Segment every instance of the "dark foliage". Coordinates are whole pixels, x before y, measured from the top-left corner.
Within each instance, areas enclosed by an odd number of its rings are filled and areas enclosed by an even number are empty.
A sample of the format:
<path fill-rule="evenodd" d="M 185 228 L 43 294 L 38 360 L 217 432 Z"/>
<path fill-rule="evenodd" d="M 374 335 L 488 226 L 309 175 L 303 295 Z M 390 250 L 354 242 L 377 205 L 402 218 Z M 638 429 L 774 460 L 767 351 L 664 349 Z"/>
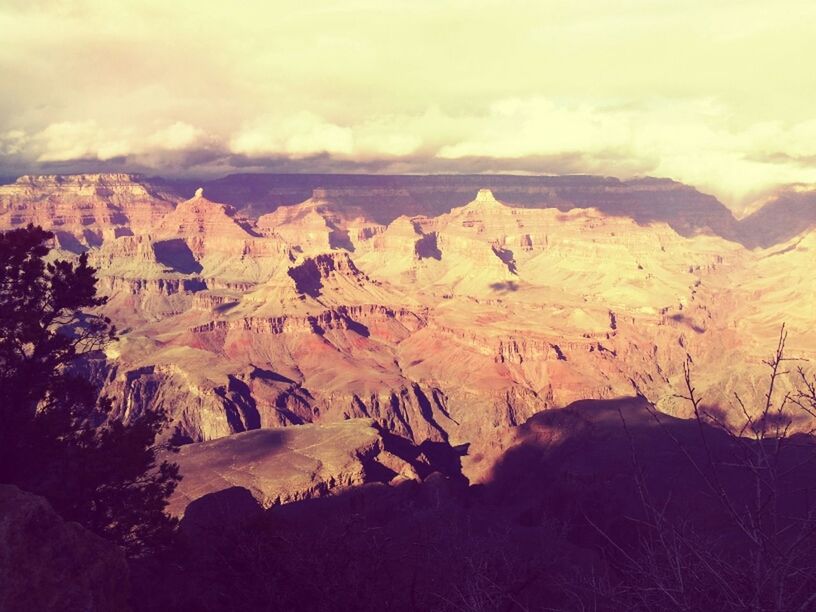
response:
<path fill-rule="evenodd" d="M 176 465 L 157 461 L 154 440 L 166 421 L 163 414 L 150 413 L 125 423 L 108 421 L 109 399 L 99 396 L 98 389 L 78 372 L 78 362 L 115 339 L 115 330 L 108 319 L 83 309 L 94 309 L 106 303 L 106 298 L 97 296 L 95 271 L 82 254 L 77 263 L 61 260 L 47 262 L 52 234 L 35 226 L 0 234 L 0 482 L 9 482 L 46 497 L 65 519 L 77 521 L 100 535 L 113 539 L 133 555 L 161 546 L 173 533 L 174 521 L 164 514 L 166 500 L 179 478 Z"/>

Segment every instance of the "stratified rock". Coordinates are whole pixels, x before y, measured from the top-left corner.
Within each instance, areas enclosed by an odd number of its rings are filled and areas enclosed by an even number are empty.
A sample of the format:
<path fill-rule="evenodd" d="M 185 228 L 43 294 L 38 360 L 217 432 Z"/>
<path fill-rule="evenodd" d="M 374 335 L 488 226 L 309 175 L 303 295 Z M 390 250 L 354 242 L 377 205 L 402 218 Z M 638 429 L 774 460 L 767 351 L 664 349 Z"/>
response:
<path fill-rule="evenodd" d="M 348 251 L 354 251 L 359 240 L 381 231 L 383 227 L 367 219 L 363 211 L 354 207 L 340 206 L 330 199 L 325 190 L 315 189 L 311 198 L 297 205 L 281 207 L 272 213 L 260 216 L 257 224 L 260 230 L 270 235 L 274 233 L 281 236 L 298 251 L 311 254 L 333 249 L 344 249 Z"/>
<path fill-rule="evenodd" d="M 81 174 L 66 175 L 22 176 L 13 184 L 0 186 L 0 229 L 9 229 L 33 223 L 56 233 L 59 244 L 68 250 L 99 245 L 105 239 L 147 232 L 156 225 L 159 219 L 170 211 L 179 198 L 162 187 L 138 175 L 126 174 Z"/>
<path fill-rule="evenodd" d="M 76 523 L 66 522 L 56 514 L 44 498 L 25 492 L 12 485 L 0 485 L 0 609 L 4 612 L 125 612 L 130 609 L 128 599 L 130 590 L 127 564 L 121 551 L 114 545 L 91 533 Z"/>
<path fill-rule="evenodd" d="M 319 190 L 305 203 L 283 207 L 250 226 L 229 207 L 210 201 L 200 193 L 167 216 L 158 235 L 117 238 L 92 251 L 104 291 L 112 296 L 105 310 L 131 332 L 109 352 L 114 368 L 105 382 L 117 405 L 113 414 L 124 418 L 160 408 L 170 414 L 175 433 L 195 443 L 251 429 L 364 417 L 375 419 L 380 427 L 420 444 L 426 440 L 463 444 L 489 438 L 528 419 L 535 412 L 587 398 L 606 398 L 641 393 L 667 412 L 681 415 L 685 405 L 675 400 L 687 351 L 700 366 L 699 387 L 715 403 L 734 395 L 737 370 L 754 378 L 747 364 L 760 362 L 756 351 L 773 343 L 772 328 L 784 313 L 801 313 L 789 319 L 795 337 L 805 335 L 812 317 L 806 277 L 795 284 L 803 290 L 790 301 L 772 278 L 795 278 L 784 269 L 809 269 L 792 261 L 807 258 L 806 242 L 782 254 L 755 254 L 737 244 L 709 236 L 684 237 L 663 222 L 644 223 L 586 207 L 563 211 L 557 193 L 548 209 L 512 206 L 497 197 L 501 191 L 471 191 L 470 201 L 436 217 L 399 217 L 386 227 L 358 225 L 358 208 L 338 206 L 335 194 Z M 679 197 L 679 186 L 649 184 L 649 189 L 667 189 Z M 340 245 L 338 230 L 351 241 Z"/>
<path fill-rule="evenodd" d="M 623 181 L 612 177 L 578 175 L 558 176 L 462 175 L 402 176 L 301 174 L 297 175 L 236 174 L 205 183 L 206 190 L 218 199 L 259 215 L 303 201 L 312 194 L 331 201 L 343 209 L 359 209 L 370 219 L 386 224 L 401 216 L 438 216 L 470 201 L 478 188 L 490 188 L 499 200 L 524 208 L 542 208 L 555 207 L 562 211 L 595 208 L 608 215 L 628 216 L 640 223 L 665 222 L 682 235 L 689 236 L 702 231 L 728 238 L 737 236 L 738 224 L 730 210 L 715 198 L 686 185 L 668 179 L 642 178 Z"/>
<path fill-rule="evenodd" d="M 199 189 L 193 198 L 180 203 L 175 209 L 164 217 L 157 231 L 160 236 L 189 238 L 196 237 L 213 240 L 241 240 L 247 238 L 251 235 L 246 229 L 241 226 L 232 207 L 214 202 L 204 197 L 203 190 Z"/>

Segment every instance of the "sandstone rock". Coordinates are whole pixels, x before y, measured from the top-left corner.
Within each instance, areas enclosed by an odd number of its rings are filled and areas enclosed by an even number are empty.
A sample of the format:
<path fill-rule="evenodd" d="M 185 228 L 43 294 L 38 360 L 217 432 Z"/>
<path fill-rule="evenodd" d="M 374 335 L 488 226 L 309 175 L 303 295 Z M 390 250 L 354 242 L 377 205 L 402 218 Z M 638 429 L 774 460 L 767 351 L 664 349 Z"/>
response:
<path fill-rule="evenodd" d="M 681 414 L 685 407 L 674 399 L 687 350 L 705 372 L 698 380 L 712 402 L 729 397 L 737 389 L 718 374 L 724 369 L 744 368 L 757 356 L 755 337 L 769 338 L 766 320 L 747 312 L 739 317 L 745 331 L 736 331 L 733 317 L 737 303 L 756 310 L 756 302 L 736 298 L 735 279 L 743 278 L 762 261 L 783 263 L 766 275 L 779 276 L 785 258 L 755 256 L 735 244 L 708 237 L 683 238 L 665 224 L 644 225 L 591 210 L 526 209 L 507 206 L 485 190 L 469 203 L 439 217 L 398 218 L 383 231 L 355 234 L 354 250 L 330 247 L 332 227 L 349 227 L 350 220 L 320 193 L 301 206 L 284 207 L 262 220 L 264 236 L 249 236 L 225 207 L 195 197 L 187 207 L 211 218 L 190 221 L 207 245 L 214 236 L 217 255 L 192 254 L 208 277 L 198 291 L 163 276 L 165 286 L 110 285 L 121 317 L 129 303 L 144 310 L 143 321 L 162 320 L 138 331 L 152 349 L 136 353 L 124 342 L 119 373 L 153 371 L 125 390 L 125 399 L 138 411 L 161 405 L 177 416 L 174 421 L 183 437 L 198 441 L 256 428 L 370 416 L 385 428 L 415 440 L 448 440 L 456 444 L 482 439 L 521 422 L 539 410 L 586 398 L 607 398 L 640 392 L 669 412 Z M 315 231 L 312 242 L 276 250 L 282 233 L 295 238 Z M 111 271 L 125 258 L 113 255 L 99 260 Z M 741 360 L 727 359 L 723 345 L 742 352 Z M 265 275 L 250 271 L 266 252 Z M 220 234 L 222 225 L 240 233 L 240 240 Z M 796 329 L 802 334 L 809 316 L 805 307 Z M 331 248 L 327 252 L 293 254 L 299 249 Z"/>
<path fill-rule="evenodd" d="M 128 601 L 130 591 L 127 565 L 123 555 L 116 546 L 91 533 L 76 523 L 65 522 L 52 509 L 44 498 L 24 492 L 12 485 L 0 485 L 0 608 L 5 612 L 125 612 L 130 609 Z"/>

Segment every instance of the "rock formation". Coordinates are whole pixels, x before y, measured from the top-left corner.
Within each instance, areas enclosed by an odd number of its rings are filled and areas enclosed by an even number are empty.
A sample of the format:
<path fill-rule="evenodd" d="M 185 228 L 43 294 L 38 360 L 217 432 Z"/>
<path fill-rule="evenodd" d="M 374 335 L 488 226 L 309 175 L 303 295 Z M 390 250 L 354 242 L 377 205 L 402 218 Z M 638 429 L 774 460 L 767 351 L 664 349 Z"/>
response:
<path fill-rule="evenodd" d="M 13 184 L 0 186 L 0 227 L 11 228 L 33 223 L 56 233 L 60 245 L 70 251 L 99 245 L 106 239 L 147 232 L 166 214 L 172 210 L 174 205 L 180 198 L 168 190 L 137 175 L 119 174 L 85 174 L 79 175 L 22 176 Z"/>
<path fill-rule="evenodd" d="M 168 511 L 182 517 L 190 504 L 207 496 L 217 500 L 216 494 L 235 488 L 246 489 L 261 508 L 268 508 L 274 505 L 318 496 L 332 490 L 381 479 L 393 471 L 378 462 L 386 453 L 380 433 L 369 419 L 353 419 L 339 423 L 282 428 L 271 428 L 241 433 L 211 441 L 183 446 L 171 459 L 179 464 L 183 478 L 171 500 Z M 400 460 L 390 456 L 385 460 L 392 465 L 399 464 Z"/>
<path fill-rule="evenodd" d="M 99 270 L 101 291 L 111 297 L 104 310 L 124 332 L 91 369 L 116 403 L 111 417 L 125 419 L 161 407 L 172 417 L 170 434 L 188 442 L 205 442 L 247 430 L 333 423 L 361 417 L 413 442 L 458 446 L 490 440 L 540 411 L 579 400 L 641 395 L 668 413 L 684 416 L 689 407 L 677 398 L 687 353 L 693 356 L 698 392 L 728 413 L 735 391 L 749 401 L 761 400 L 762 359 L 773 348 L 780 323 L 786 320 L 795 356 L 815 356 L 812 263 L 814 234 L 810 230 L 763 250 L 738 243 L 739 223 L 716 201 L 676 182 L 647 179 L 633 181 L 580 177 L 328 177 L 322 190 L 314 177 L 226 179 L 209 183 L 185 201 L 141 178 L 122 175 L 97 176 L 26 178 L 0 189 L 0 228 L 57 217 Z"/>
<path fill-rule="evenodd" d="M 677 182 L 664 179 L 646 178 L 623 181 L 611 177 L 582 176 L 436 175 L 431 176 L 327 175 L 303 174 L 290 175 L 236 174 L 204 183 L 205 189 L 216 201 L 226 202 L 256 217 L 282 207 L 303 202 L 318 190 L 319 197 L 332 201 L 344 210 L 353 209 L 364 212 L 365 217 L 386 225 L 400 216 L 437 216 L 473 200 L 473 194 L 482 188 L 490 188 L 501 201 L 523 208 L 556 208 L 564 212 L 577 208 L 595 208 L 610 216 L 627 216 L 639 223 L 665 222 L 682 235 L 689 236 L 703 231 L 731 239 L 739 237 L 739 225 L 730 211 L 713 197 Z M 182 181 L 176 184 L 180 192 L 190 195 L 195 187 Z"/>

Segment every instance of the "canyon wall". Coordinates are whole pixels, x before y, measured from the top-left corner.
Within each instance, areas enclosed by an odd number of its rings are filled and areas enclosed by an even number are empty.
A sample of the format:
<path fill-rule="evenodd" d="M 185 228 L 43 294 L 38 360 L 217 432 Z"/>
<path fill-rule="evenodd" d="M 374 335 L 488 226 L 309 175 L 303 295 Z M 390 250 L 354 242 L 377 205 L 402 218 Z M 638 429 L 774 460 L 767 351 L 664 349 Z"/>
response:
<path fill-rule="evenodd" d="M 624 182 L 594 177 L 233 177 L 208 183 L 181 199 L 185 186 L 129 175 L 82 175 L 61 177 L 24 177 L 0 188 L 0 230 L 36 223 L 55 232 L 56 253 L 67 258 L 85 251 L 98 270 L 100 292 L 111 298 L 104 309 L 121 332 L 92 370 L 114 401 L 113 417 L 126 420 L 149 410 L 164 409 L 173 423 L 165 435 L 186 442 L 202 442 L 245 431 L 361 418 L 414 444 L 481 445 L 543 410 L 577 401 L 640 395 L 668 413 L 687 416 L 689 407 L 678 398 L 686 356 L 692 357 L 696 384 L 706 403 L 732 415 L 735 392 L 748 401 L 761 401 L 764 370 L 760 360 L 773 350 L 781 322 L 787 321 L 791 350 L 801 357 L 814 356 L 814 234 L 806 219 L 795 222 L 801 233 L 765 248 L 740 243 L 740 225 L 720 203 L 678 183 L 648 179 Z"/>

